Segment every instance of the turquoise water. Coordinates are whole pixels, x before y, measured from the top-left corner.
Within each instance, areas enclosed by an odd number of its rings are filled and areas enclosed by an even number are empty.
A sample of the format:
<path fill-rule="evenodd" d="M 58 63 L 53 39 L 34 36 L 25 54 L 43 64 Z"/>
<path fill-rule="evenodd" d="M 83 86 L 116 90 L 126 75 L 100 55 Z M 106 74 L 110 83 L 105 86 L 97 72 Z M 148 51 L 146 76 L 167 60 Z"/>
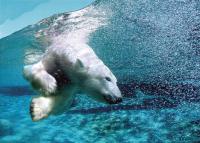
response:
<path fill-rule="evenodd" d="M 48 18 L 34 25 L 29 26 L 7 37 L 0 40 L 0 139 L 0 143 L 80 143 L 96 142 L 103 143 L 111 142 L 140 143 L 191 143 L 200 141 L 200 102 L 199 65 L 200 61 L 199 57 L 200 13 L 200 5 L 199 1 L 179 0 L 164 1 L 138 0 L 134 1 L 130 0 L 98 0 L 80 12 L 58 14 Z M 73 102 L 71 109 L 60 115 L 56 116 L 52 116 L 39 122 L 32 122 L 29 113 L 29 107 L 31 99 L 36 94 L 28 83 L 23 79 L 22 70 L 24 65 L 37 62 L 47 48 L 51 45 L 52 39 L 62 34 L 76 33 L 78 29 L 84 30 L 77 34 L 87 36 L 87 44 L 92 47 L 97 54 L 112 70 L 117 77 L 119 82 L 119 86 L 124 96 L 123 102 L 116 105 L 105 105 L 97 102 L 82 94 L 77 95 Z M 58 21 L 59 16 L 63 16 L 62 20 Z M 76 41 L 81 43 L 86 41 Z"/>
<path fill-rule="evenodd" d="M 71 110 L 58 116 L 53 116 L 45 120 L 38 122 L 32 122 L 32 121 L 29 115 L 29 104 L 31 97 L 30 95 L 16 96 L 0 95 L 0 101 L 2 102 L 0 107 L 1 111 L 0 118 L 0 142 L 5 143 L 23 143 L 30 142 L 37 143 L 39 142 L 44 143 L 48 143 L 52 142 L 56 143 L 87 142 L 131 142 L 129 143 L 136 142 L 180 142 L 180 143 L 187 142 L 199 142 L 199 136 L 200 127 L 199 118 L 200 113 L 199 109 L 200 105 L 197 103 L 190 103 L 184 102 L 175 107 L 168 107 L 158 106 L 162 103 L 158 102 L 162 99 L 156 98 L 153 105 L 151 104 L 148 105 L 143 102 L 151 101 L 146 99 L 141 99 L 141 96 L 148 96 L 141 93 L 137 93 L 138 97 L 136 101 L 135 98 L 126 98 L 122 105 L 117 105 L 113 107 L 102 105 L 91 100 L 83 95 L 79 95 L 74 102 Z M 127 105 L 132 108 L 126 109 Z"/>

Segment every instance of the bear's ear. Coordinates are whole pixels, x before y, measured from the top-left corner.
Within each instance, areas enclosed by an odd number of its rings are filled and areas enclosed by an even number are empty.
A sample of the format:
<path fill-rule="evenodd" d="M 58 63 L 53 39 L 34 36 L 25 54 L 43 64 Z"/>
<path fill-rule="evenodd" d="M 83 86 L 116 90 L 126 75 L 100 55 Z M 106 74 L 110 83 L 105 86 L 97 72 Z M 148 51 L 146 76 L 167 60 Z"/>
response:
<path fill-rule="evenodd" d="M 83 70 L 85 66 L 84 66 L 83 62 L 79 59 L 77 59 L 75 64 L 75 68 L 78 70 Z"/>
<path fill-rule="evenodd" d="M 78 58 L 75 64 L 75 68 L 77 72 L 78 71 L 80 73 L 87 73 L 89 68 L 90 67 L 86 67 L 83 62 L 79 59 Z"/>

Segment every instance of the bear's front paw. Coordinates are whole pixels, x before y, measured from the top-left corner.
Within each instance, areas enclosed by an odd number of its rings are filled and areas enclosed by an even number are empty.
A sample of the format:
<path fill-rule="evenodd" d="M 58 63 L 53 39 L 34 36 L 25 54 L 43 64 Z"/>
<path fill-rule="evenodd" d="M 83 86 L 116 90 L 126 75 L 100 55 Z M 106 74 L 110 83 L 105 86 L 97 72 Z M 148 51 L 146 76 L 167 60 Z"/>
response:
<path fill-rule="evenodd" d="M 57 84 L 56 79 L 45 71 L 41 71 L 43 72 L 40 72 L 34 75 L 32 80 L 31 81 L 32 86 L 37 90 L 39 90 L 42 94 L 46 95 L 50 95 L 55 93 L 57 89 Z"/>
<path fill-rule="evenodd" d="M 55 78 L 50 75 L 45 75 L 47 76 L 44 76 L 42 81 L 41 82 L 41 88 L 42 92 L 46 95 L 50 95 L 55 93 L 57 89 L 57 83 L 55 79 Z"/>
<path fill-rule="evenodd" d="M 31 117 L 33 121 L 37 121 L 45 118 L 48 117 L 51 111 L 51 107 L 52 109 L 51 105 L 52 105 L 50 98 L 40 97 L 36 97 L 32 99 L 30 107 L 30 111 Z"/>

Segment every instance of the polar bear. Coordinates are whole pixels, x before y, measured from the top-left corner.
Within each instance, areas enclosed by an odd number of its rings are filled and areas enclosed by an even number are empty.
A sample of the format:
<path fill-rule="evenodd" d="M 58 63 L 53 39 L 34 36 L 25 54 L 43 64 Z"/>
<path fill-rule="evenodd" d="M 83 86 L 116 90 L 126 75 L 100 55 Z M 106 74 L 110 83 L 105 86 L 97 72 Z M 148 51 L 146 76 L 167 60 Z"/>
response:
<path fill-rule="evenodd" d="M 31 84 L 35 89 L 41 93 L 41 95 L 33 98 L 31 102 L 30 109 L 30 113 L 33 121 L 37 121 L 45 118 L 52 114 L 57 115 L 55 114 L 62 113 L 66 109 L 70 107 L 73 98 L 76 93 L 80 91 L 84 92 L 94 99 L 101 102 L 112 104 L 118 103 L 122 101 L 122 96 L 120 91 L 117 85 L 117 79 L 107 66 L 99 59 L 92 49 L 86 44 L 82 44 L 80 45 L 60 44 L 53 44 L 48 48 L 40 61 L 32 65 L 26 65 L 24 68 L 24 76 Z"/>

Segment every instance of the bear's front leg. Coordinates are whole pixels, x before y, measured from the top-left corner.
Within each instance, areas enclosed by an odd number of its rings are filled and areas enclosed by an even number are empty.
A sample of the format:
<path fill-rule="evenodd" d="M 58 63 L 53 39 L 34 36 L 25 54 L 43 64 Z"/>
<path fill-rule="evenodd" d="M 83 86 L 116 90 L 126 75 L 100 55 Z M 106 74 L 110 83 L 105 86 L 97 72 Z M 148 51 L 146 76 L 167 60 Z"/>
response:
<path fill-rule="evenodd" d="M 45 95 L 49 95 L 55 93 L 57 88 L 57 83 L 55 78 L 48 73 L 44 67 L 45 66 L 41 63 L 43 62 L 38 62 L 40 63 L 37 63 L 33 65 L 28 65 L 24 67 L 24 75 L 26 79 L 30 82 L 33 87 L 41 92 Z"/>
<path fill-rule="evenodd" d="M 70 107 L 73 99 L 74 98 L 74 94 L 76 91 L 75 87 L 71 86 L 72 87 L 68 87 L 64 90 L 57 93 L 56 94 L 58 95 L 44 96 L 38 96 L 33 98 L 31 102 L 30 109 L 30 114 L 33 121 L 38 121 L 42 119 L 46 118 L 50 115 L 57 115 L 62 113 Z"/>

